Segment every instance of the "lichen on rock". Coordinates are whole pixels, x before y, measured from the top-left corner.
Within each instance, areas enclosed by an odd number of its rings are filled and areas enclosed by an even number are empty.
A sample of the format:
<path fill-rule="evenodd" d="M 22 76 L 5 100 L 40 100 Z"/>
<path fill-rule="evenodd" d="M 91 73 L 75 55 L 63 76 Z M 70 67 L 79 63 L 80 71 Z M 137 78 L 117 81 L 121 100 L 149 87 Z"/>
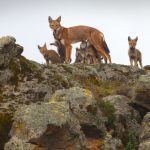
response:
<path fill-rule="evenodd" d="M 144 116 L 149 110 L 149 88 L 149 66 L 144 67 L 145 70 L 124 65 L 114 64 L 94 64 L 88 65 L 84 64 L 52 64 L 48 66 L 29 60 L 20 54 L 23 52 L 23 47 L 17 44 L 15 38 L 7 36 L 0 39 L 0 114 L 11 116 L 8 120 L 2 117 L 0 124 L 1 130 L 6 138 L 3 138 L 6 140 L 1 140 L 0 149 L 4 149 L 5 144 L 5 150 L 56 150 L 60 148 L 66 150 L 91 150 L 108 149 L 121 150 L 125 149 L 132 150 L 138 147 L 142 150 L 146 150 L 144 148 L 149 146 L 148 135 L 144 132 L 150 130 L 145 125 L 149 119 L 145 119 L 148 115 Z M 7 124 L 8 121 L 9 128 L 5 129 L 5 123 Z M 144 118 L 141 127 L 141 120 Z M 139 132 L 142 126 L 143 131 Z M 148 140 L 145 143 L 144 139 Z"/>
<path fill-rule="evenodd" d="M 4 48 L 3 47 L 10 44 L 11 43 L 15 43 L 16 41 L 16 39 L 14 37 L 10 36 L 4 36 L 0 38 L 0 48 Z"/>

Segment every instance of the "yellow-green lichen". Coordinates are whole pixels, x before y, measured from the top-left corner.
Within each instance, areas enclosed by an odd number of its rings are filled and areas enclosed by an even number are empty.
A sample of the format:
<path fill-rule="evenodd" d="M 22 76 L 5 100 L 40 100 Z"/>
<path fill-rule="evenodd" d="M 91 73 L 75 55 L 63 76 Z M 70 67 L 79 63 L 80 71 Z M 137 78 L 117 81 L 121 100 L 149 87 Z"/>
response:
<path fill-rule="evenodd" d="M 0 45 L 3 46 L 8 45 L 12 42 L 15 42 L 16 41 L 14 37 L 8 36 L 4 36 L 0 38 Z"/>

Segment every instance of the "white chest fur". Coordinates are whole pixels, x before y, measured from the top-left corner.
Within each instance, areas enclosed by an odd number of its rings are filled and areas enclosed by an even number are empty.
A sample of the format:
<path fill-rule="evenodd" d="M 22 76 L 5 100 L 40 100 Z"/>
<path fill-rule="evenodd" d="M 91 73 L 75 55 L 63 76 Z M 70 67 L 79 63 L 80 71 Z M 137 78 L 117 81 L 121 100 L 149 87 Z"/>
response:
<path fill-rule="evenodd" d="M 60 41 L 62 45 L 65 45 L 65 43 L 64 39 L 61 39 Z"/>

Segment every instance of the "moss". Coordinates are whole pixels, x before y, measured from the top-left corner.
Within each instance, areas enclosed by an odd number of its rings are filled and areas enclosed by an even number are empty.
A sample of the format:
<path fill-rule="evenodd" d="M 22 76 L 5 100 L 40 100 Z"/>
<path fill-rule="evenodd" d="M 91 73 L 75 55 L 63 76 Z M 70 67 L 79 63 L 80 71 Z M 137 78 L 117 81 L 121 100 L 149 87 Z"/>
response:
<path fill-rule="evenodd" d="M 101 109 L 101 110 L 108 119 L 106 122 L 106 127 L 109 129 L 113 129 L 115 126 L 115 120 L 116 122 L 115 114 L 116 110 L 114 106 L 109 102 L 105 101 L 107 102 L 104 101 L 100 101 L 102 102 L 99 102 L 99 106 Z"/>
<path fill-rule="evenodd" d="M 68 76 L 67 78 L 63 78 L 65 77 L 60 74 L 58 74 L 56 73 L 53 77 L 52 84 L 55 85 L 53 89 L 53 91 L 54 91 L 63 87 L 63 88 L 67 89 L 71 87 L 72 87 L 70 83 L 68 81 Z"/>
<path fill-rule="evenodd" d="M 96 78 L 96 76 L 92 75 L 88 76 L 90 77 L 74 76 L 73 75 L 73 79 L 79 82 L 82 86 L 82 87 L 91 91 L 92 91 L 93 95 L 94 95 L 95 99 L 100 99 L 98 98 L 106 96 L 116 94 L 119 89 L 120 89 L 121 85 L 121 83 L 116 81 L 101 81 Z"/>
<path fill-rule="evenodd" d="M 9 68 L 14 72 L 19 73 L 27 73 L 37 71 L 37 66 L 33 63 L 28 60 L 23 56 L 19 56 L 18 59 L 13 60 L 10 64 Z"/>
<path fill-rule="evenodd" d="M 12 116 L 8 114 L 0 114 L 0 136 L 1 134 L 0 139 L 0 149 L 2 150 L 4 148 L 4 144 L 9 140 L 9 133 L 11 128 L 12 122 Z"/>
<path fill-rule="evenodd" d="M 138 141 L 135 135 L 133 134 L 135 133 L 129 132 L 128 135 L 128 141 L 126 146 L 126 150 L 137 150 L 138 146 Z"/>
<path fill-rule="evenodd" d="M 18 74 L 20 71 L 20 70 L 17 63 L 15 61 L 10 63 L 9 68 L 14 74 L 14 76 L 12 77 L 10 82 L 14 85 L 18 85 L 19 77 L 18 79 Z"/>
<path fill-rule="evenodd" d="M 23 72 L 25 71 L 26 72 L 30 72 L 37 71 L 38 68 L 37 67 L 35 64 L 28 60 L 23 56 L 20 56 L 19 58 L 20 64 L 22 68 L 21 68 Z"/>
<path fill-rule="evenodd" d="M 71 67 L 67 65 L 64 65 L 62 66 L 64 70 L 68 73 L 72 74 L 72 68 Z"/>
<path fill-rule="evenodd" d="M 22 81 L 26 75 L 27 76 L 29 74 L 34 73 L 34 75 L 37 71 L 37 77 L 41 76 L 39 75 L 40 71 L 39 73 L 37 66 L 33 63 L 28 60 L 23 56 L 19 56 L 18 58 L 13 60 L 13 61 L 10 62 L 9 68 L 14 74 L 14 76 L 12 77 L 10 82 L 14 85 L 16 85 L 17 86 L 19 81 Z"/>

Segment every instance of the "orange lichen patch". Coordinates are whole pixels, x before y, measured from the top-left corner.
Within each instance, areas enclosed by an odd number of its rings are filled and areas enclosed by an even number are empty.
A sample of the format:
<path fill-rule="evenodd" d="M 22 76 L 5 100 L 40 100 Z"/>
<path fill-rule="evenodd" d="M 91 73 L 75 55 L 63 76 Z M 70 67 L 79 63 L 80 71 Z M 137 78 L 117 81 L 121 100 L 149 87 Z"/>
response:
<path fill-rule="evenodd" d="M 67 150 L 76 150 L 72 147 L 70 146 L 65 149 Z"/>
<path fill-rule="evenodd" d="M 32 144 L 32 149 L 35 150 L 45 150 L 45 148 L 42 148 L 36 145 Z"/>
<path fill-rule="evenodd" d="M 103 144 L 103 140 L 101 139 L 94 139 L 88 138 L 86 142 L 86 146 L 88 150 L 99 150 Z"/>

